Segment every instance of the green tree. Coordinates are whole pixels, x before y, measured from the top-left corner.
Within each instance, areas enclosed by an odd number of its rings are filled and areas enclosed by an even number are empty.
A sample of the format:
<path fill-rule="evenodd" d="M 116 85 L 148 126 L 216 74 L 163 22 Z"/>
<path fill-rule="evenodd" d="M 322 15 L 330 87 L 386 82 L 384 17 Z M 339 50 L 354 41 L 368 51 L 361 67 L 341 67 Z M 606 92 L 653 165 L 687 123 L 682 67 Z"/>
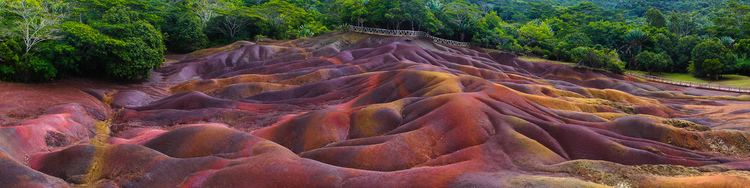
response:
<path fill-rule="evenodd" d="M 741 39 L 736 42 L 735 46 L 737 54 L 738 54 L 744 58 L 750 58 L 750 39 Z"/>
<path fill-rule="evenodd" d="M 104 13 L 102 23 L 97 26 L 100 31 L 114 39 L 107 41 L 111 50 L 105 65 L 104 70 L 110 78 L 127 81 L 141 80 L 147 78 L 149 71 L 161 65 L 164 58 L 165 47 L 161 33 L 147 21 L 138 19 L 138 13 L 126 7 L 115 7 Z"/>
<path fill-rule="evenodd" d="M 596 68 L 602 68 L 610 71 L 616 73 L 620 73 L 624 72 L 625 64 L 620 60 L 618 55 L 615 50 L 605 49 L 598 50 L 593 48 L 587 47 L 578 47 L 570 50 L 570 56 L 573 62 L 577 63 L 579 65 Z"/>
<path fill-rule="evenodd" d="M 408 23 L 410 30 L 420 30 L 426 24 L 422 24 L 426 21 L 434 21 L 436 20 L 430 9 L 426 6 L 428 1 L 424 0 L 401 0 L 399 4 L 400 8 L 398 9 L 403 11 L 402 19 L 403 18 L 402 22 Z"/>
<path fill-rule="evenodd" d="M 555 45 L 552 56 L 558 60 L 568 61 L 572 59 L 569 55 L 571 50 L 577 47 L 581 47 L 594 46 L 591 40 L 586 34 L 579 32 L 569 34 L 565 36 Z"/>
<path fill-rule="evenodd" d="M 725 70 L 724 69 L 728 68 L 736 63 L 737 57 L 734 53 L 717 39 L 708 39 L 696 45 L 692 52 L 692 62 L 689 69 L 695 76 L 716 79 L 718 79 Z"/>
<path fill-rule="evenodd" d="M 65 16 L 64 8 L 65 4 L 59 1 L 20 0 L 13 0 L 8 3 L 8 9 L 7 11 L 16 17 L 12 34 L 22 40 L 24 48 L 24 55 L 28 54 L 38 44 L 45 41 L 58 38 L 58 26 Z"/>
<path fill-rule="evenodd" d="M 647 50 L 657 53 L 665 52 L 671 56 L 671 57 L 675 57 L 677 55 L 675 50 L 675 46 L 677 45 L 679 38 L 676 34 L 671 32 L 667 28 L 646 27 L 645 30 L 649 37 L 649 45 L 645 46 Z"/>
<path fill-rule="evenodd" d="M 191 52 L 200 49 L 205 48 L 208 44 L 208 39 L 204 31 L 204 27 L 201 22 L 201 19 L 197 16 L 188 12 L 184 11 L 184 9 L 175 9 L 165 18 L 166 22 L 162 29 L 164 34 L 166 47 L 171 51 L 181 53 Z"/>
<path fill-rule="evenodd" d="M 537 21 L 532 21 L 525 24 L 519 28 L 519 37 L 520 41 L 527 50 L 527 51 L 532 52 L 536 51 L 535 54 L 540 55 L 549 55 L 549 51 L 552 47 L 554 37 L 554 33 L 551 28 L 547 23 L 542 21 L 536 20 Z"/>
<path fill-rule="evenodd" d="M 553 16 L 558 14 L 557 11 L 553 5 L 547 2 L 528 2 L 531 7 L 526 15 L 527 15 L 529 19 L 543 19 L 553 17 Z"/>
<path fill-rule="evenodd" d="M 695 21 L 696 17 L 694 13 L 685 13 L 673 12 L 668 15 L 669 22 L 667 24 L 670 31 L 677 34 L 681 36 L 685 36 L 693 34 L 698 30 L 699 26 L 696 20 Z"/>
<path fill-rule="evenodd" d="M 623 38 L 625 45 L 621 48 L 623 53 L 630 61 L 628 61 L 632 63 L 634 59 L 633 58 L 642 51 L 644 46 L 649 42 L 649 38 L 646 33 L 638 29 L 628 31 Z"/>
<path fill-rule="evenodd" d="M 312 33 L 316 34 L 325 32 L 329 29 L 323 24 L 321 18 L 323 15 L 316 11 L 312 10 L 308 11 L 296 5 L 283 0 L 272 0 L 270 1 L 244 10 L 243 16 L 247 18 L 259 19 L 260 23 L 254 23 L 262 29 L 264 35 L 271 36 L 278 39 L 287 39 L 300 37 L 299 35 L 303 33 Z"/>
<path fill-rule="evenodd" d="M 746 58 L 744 58 L 737 61 L 739 62 L 735 65 L 734 70 L 736 73 L 744 75 L 750 75 L 750 59 Z"/>
<path fill-rule="evenodd" d="M 366 6 L 368 0 L 334 0 L 333 3 L 328 4 L 329 13 L 333 14 L 333 19 L 337 19 L 337 22 L 345 23 L 362 26 L 368 18 L 368 10 Z"/>
<path fill-rule="evenodd" d="M 54 61 L 67 63 L 78 62 L 77 64 L 67 66 L 73 66 L 74 71 L 85 76 L 99 76 L 122 81 L 135 81 L 147 78 L 150 70 L 159 66 L 163 62 L 165 49 L 162 35 L 155 27 L 140 17 L 138 13 L 125 6 L 119 6 L 109 9 L 100 19 L 89 25 L 78 22 L 68 22 L 62 25 L 63 38 L 62 42 L 72 48 L 55 47 L 49 49 L 68 49 L 66 50 L 56 50 L 54 54 Z"/>
<path fill-rule="evenodd" d="M 736 42 L 735 47 L 735 51 L 738 55 L 739 57 L 738 62 L 735 67 L 735 72 L 741 74 L 746 75 L 750 75 L 750 39 L 741 39 Z"/>
<path fill-rule="evenodd" d="M 724 71 L 726 66 L 724 63 L 722 63 L 720 59 L 712 58 L 714 59 L 705 59 L 701 65 L 702 69 L 702 71 L 707 77 L 712 78 L 716 80 L 718 80 L 720 76 Z"/>
<path fill-rule="evenodd" d="M 559 18 L 566 22 L 573 23 L 573 25 L 585 25 L 591 22 L 602 21 L 611 21 L 615 18 L 621 16 L 614 12 L 608 11 L 597 5 L 593 3 L 588 1 L 584 1 L 573 6 L 561 8 L 563 9 L 559 11 Z"/>
<path fill-rule="evenodd" d="M 687 70 L 687 69 L 690 64 L 690 60 L 692 57 L 692 51 L 697 44 L 701 42 L 697 36 L 693 35 L 685 36 L 678 39 L 677 45 L 674 47 L 675 55 L 673 58 L 674 62 L 673 71 L 683 72 Z"/>
<path fill-rule="evenodd" d="M 447 18 L 446 22 L 448 26 L 452 28 L 456 28 L 458 35 L 458 39 L 465 42 L 466 35 L 471 32 L 472 28 L 477 22 L 481 15 L 480 11 L 478 6 L 470 3 L 464 0 L 457 0 L 445 5 L 444 12 Z"/>
<path fill-rule="evenodd" d="M 3 39 L 0 43 L 0 79 L 5 80 L 14 80 L 16 73 L 16 66 L 20 60 L 19 53 L 18 52 L 22 51 L 20 46 L 15 40 L 9 39 Z"/>
<path fill-rule="evenodd" d="M 511 32 L 517 29 L 505 22 L 493 11 L 487 13 L 483 18 L 479 20 L 478 27 L 472 39 L 472 43 L 478 44 L 485 47 L 502 49 L 514 52 L 521 52 L 522 48 L 516 38 Z"/>
<path fill-rule="evenodd" d="M 108 11 L 114 7 L 126 7 L 134 12 L 133 18 L 136 19 L 145 21 L 158 28 L 160 28 L 165 22 L 164 18 L 168 11 L 169 7 L 174 5 L 167 2 L 176 2 L 174 1 L 150 0 L 64 0 L 72 5 L 69 17 L 73 19 L 68 21 L 76 21 L 88 24 L 102 20 L 102 16 Z"/>
<path fill-rule="evenodd" d="M 398 25 L 403 19 L 403 13 L 401 9 L 401 5 L 400 1 L 382 0 L 371 0 L 367 2 L 366 1 L 367 9 L 370 13 L 366 16 L 369 18 L 369 22 L 373 25 L 377 25 L 381 27 L 396 29 L 398 29 L 400 25 Z"/>
<path fill-rule="evenodd" d="M 252 10 L 246 10 L 246 8 L 240 7 L 229 7 L 226 9 L 221 10 L 221 15 L 212 19 L 208 28 L 222 35 L 217 40 L 229 43 L 238 40 L 250 38 L 250 34 L 244 31 L 249 30 L 247 23 L 251 20 L 263 20 Z M 284 20 L 265 20 L 268 21 L 273 21 L 278 23 L 272 23 L 264 26 L 278 26 L 278 28 L 265 27 L 268 29 L 265 34 L 273 36 L 278 36 L 282 35 L 286 37 L 289 35 L 293 35 L 293 33 L 287 33 L 279 34 L 279 30 L 286 31 L 285 27 L 281 26 L 285 23 Z M 274 25 L 276 24 L 283 24 L 281 25 Z"/>
<path fill-rule="evenodd" d="M 646 18 L 650 26 L 657 27 L 666 27 L 667 25 L 666 19 L 665 17 L 659 9 L 654 8 L 650 8 L 646 13 Z"/>
<path fill-rule="evenodd" d="M 645 70 L 651 72 L 663 72 L 670 71 L 670 67 L 672 66 L 672 60 L 669 55 L 663 52 L 661 53 L 654 53 L 649 51 L 645 51 L 640 53 L 635 57 L 635 61 L 638 69 Z"/>
<path fill-rule="evenodd" d="M 616 48 L 622 46 L 623 42 L 622 38 L 629 29 L 628 25 L 622 22 L 599 21 L 595 22 L 591 22 L 586 25 L 583 30 L 592 40 L 595 44 L 599 44 L 605 47 L 610 48 Z"/>
<path fill-rule="evenodd" d="M 737 0 L 731 0 L 726 3 L 726 6 L 720 8 L 716 12 L 712 19 L 713 24 L 709 29 L 713 36 L 728 36 L 736 38 L 747 37 L 750 35 L 750 5 L 741 2 Z"/>

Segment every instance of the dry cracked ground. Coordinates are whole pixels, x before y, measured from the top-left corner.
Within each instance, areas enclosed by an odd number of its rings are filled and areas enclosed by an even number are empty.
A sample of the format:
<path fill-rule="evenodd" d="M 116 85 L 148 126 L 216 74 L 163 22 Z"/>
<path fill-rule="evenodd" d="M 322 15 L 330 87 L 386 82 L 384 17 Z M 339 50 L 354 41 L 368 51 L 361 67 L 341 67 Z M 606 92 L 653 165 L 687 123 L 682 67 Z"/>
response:
<path fill-rule="evenodd" d="M 425 41 L 347 33 L 335 33 L 314 38 L 290 41 L 242 42 L 179 56 L 154 72 L 150 81 L 139 84 L 115 84 L 79 79 L 37 85 L 0 83 L 0 184 L 4 187 L 395 187 L 740 187 L 750 185 L 750 96 L 651 83 L 636 78 L 551 63 L 525 62 L 512 55 L 490 50 L 447 47 Z"/>

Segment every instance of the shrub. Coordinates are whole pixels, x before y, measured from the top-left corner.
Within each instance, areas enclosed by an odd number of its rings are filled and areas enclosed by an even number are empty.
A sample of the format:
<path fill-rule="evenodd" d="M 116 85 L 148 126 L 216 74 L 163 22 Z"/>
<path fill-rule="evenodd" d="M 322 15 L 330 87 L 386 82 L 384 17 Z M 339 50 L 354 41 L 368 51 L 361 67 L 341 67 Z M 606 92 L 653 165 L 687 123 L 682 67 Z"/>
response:
<path fill-rule="evenodd" d="M 204 31 L 199 18 L 194 15 L 183 13 L 179 11 L 174 11 L 166 18 L 166 22 L 162 29 L 165 34 L 165 42 L 167 49 L 173 52 L 184 53 L 195 51 L 206 47 L 208 43 L 208 39 Z"/>
<path fill-rule="evenodd" d="M 102 22 L 98 22 L 88 25 L 82 23 L 70 22 L 63 24 L 62 30 L 65 36 L 62 41 L 76 50 L 62 54 L 73 54 L 68 57 L 78 57 L 77 73 L 84 76 L 101 76 L 120 81 L 135 81 L 147 78 L 150 70 L 159 66 L 162 62 L 165 49 L 162 34 L 148 22 L 136 19 L 137 14 L 124 7 L 116 7 L 107 11 L 103 17 Z"/>
<path fill-rule="evenodd" d="M 645 51 L 638 54 L 635 58 L 636 64 L 637 64 L 637 68 L 641 70 L 645 70 L 651 72 L 660 72 L 669 71 L 673 63 L 670 57 L 665 52 L 659 53 L 654 53 L 649 51 Z"/>
<path fill-rule="evenodd" d="M 107 41 L 112 40 L 108 36 L 101 34 L 97 29 L 85 24 L 77 22 L 67 22 L 62 25 L 62 32 L 64 36 L 61 42 L 71 46 L 76 50 L 72 52 L 69 52 L 71 57 L 77 57 L 78 61 L 73 67 L 69 73 L 79 75 L 100 76 L 107 77 L 103 72 L 103 64 L 108 62 L 105 62 L 105 56 L 108 55 L 106 46 Z"/>
<path fill-rule="evenodd" d="M 56 69 L 51 62 L 46 59 L 34 56 L 32 56 L 24 61 L 18 64 L 15 71 L 18 79 L 25 82 L 37 82 L 50 81 L 56 78 L 58 73 Z"/>
<path fill-rule="evenodd" d="M 546 22 L 538 21 L 531 21 L 524 25 L 519 28 L 519 39 L 526 47 L 530 49 L 536 47 L 545 46 L 546 42 L 553 39 L 554 33 L 552 29 Z"/>
<path fill-rule="evenodd" d="M 571 60 L 569 55 L 571 50 L 577 47 L 582 46 L 588 46 L 592 45 L 591 39 L 585 34 L 580 32 L 575 32 L 577 33 L 572 33 L 567 35 L 557 42 L 552 53 L 551 57 L 558 60 Z"/>
<path fill-rule="evenodd" d="M 12 80 L 15 74 L 15 65 L 20 60 L 16 52 L 20 51 L 20 48 L 16 42 L 12 40 L 6 40 L 4 41 L 0 41 L 0 79 L 5 80 Z"/>
<path fill-rule="evenodd" d="M 163 60 L 163 48 L 152 48 L 149 43 L 141 40 L 124 41 L 120 40 L 111 40 L 106 44 L 111 47 L 112 51 L 110 53 L 109 62 L 105 64 L 105 71 L 109 77 L 117 80 L 128 81 L 133 81 L 142 80 L 148 78 L 149 72 L 160 65 Z"/>
<path fill-rule="evenodd" d="M 311 37 L 325 32 L 328 31 L 328 30 L 325 25 L 317 21 L 312 21 L 301 25 L 295 29 L 294 33 L 296 33 L 295 37 L 299 38 L 300 37 Z"/>
<path fill-rule="evenodd" d="M 598 50 L 593 48 L 587 47 L 578 47 L 571 50 L 569 55 L 573 61 L 579 65 L 591 67 L 596 68 L 601 68 L 616 73 L 623 73 L 625 64 L 620 60 L 619 56 L 616 51 L 609 49 L 604 49 Z"/>
<path fill-rule="evenodd" d="M 30 82 L 38 82 L 51 80 L 57 77 L 57 71 L 51 62 L 44 58 L 29 55 L 23 56 L 17 56 L 23 51 L 19 44 L 14 39 L 7 39 L 7 40 L 0 42 L 0 79 L 4 80 L 8 80 Z"/>
<path fill-rule="evenodd" d="M 50 41 L 51 42 L 44 42 L 38 46 L 36 56 L 50 62 L 60 74 L 78 74 L 80 73 L 79 69 L 80 57 L 74 53 L 78 50 L 69 44 L 55 41 L 54 42 Z"/>

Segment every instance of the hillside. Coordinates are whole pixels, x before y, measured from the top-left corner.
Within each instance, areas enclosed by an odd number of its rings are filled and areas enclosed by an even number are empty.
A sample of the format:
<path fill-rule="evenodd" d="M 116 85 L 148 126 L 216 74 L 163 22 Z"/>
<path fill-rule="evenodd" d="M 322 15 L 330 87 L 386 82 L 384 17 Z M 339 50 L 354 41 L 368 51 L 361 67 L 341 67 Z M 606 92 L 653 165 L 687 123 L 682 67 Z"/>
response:
<path fill-rule="evenodd" d="M 710 187 L 714 186 L 741 187 L 749 184 L 750 126 L 750 96 L 652 83 L 636 78 L 553 63 L 526 62 L 513 55 L 492 50 L 443 46 L 420 40 L 349 33 L 334 33 L 312 38 L 287 41 L 239 42 L 225 47 L 201 50 L 178 58 L 155 71 L 147 83 L 126 85 L 80 80 L 70 80 L 46 84 L 0 84 L 0 183 L 10 187 L 46 186 L 53 187 L 86 186 L 117 187 L 543 187 L 547 186 L 592 187 L 616 186 L 621 187 Z"/>

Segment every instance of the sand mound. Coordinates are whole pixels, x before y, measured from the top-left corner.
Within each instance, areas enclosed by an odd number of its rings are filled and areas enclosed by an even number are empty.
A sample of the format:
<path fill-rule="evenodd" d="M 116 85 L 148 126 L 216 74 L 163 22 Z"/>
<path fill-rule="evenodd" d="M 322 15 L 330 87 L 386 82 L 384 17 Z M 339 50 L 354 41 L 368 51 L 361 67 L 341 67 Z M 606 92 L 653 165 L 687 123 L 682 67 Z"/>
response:
<path fill-rule="evenodd" d="M 740 187 L 750 182 L 749 176 L 750 134 L 744 131 L 750 115 L 741 109 L 750 106 L 737 95 L 717 96 L 705 91 L 648 83 L 635 78 L 556 64 L 526 62 L 503 52 L 442 46 L 419 40 L 348 33 L 337 33 L 309 39 L 253 43 L 239 42 L 225 47 L 201 50 L 156 71 L 159 78 L 145 84 L 113 87 L 84 87 L 91 95 L 74 96 L 78 90 L 62 87 L 56 90 L 70 90 L 55 99 L 57 107 L 45 111 L 37 109 L 51 102 L 30 102 L 24 115 L 4 115 L 0 129 L 0 167 L 0 181 L 12 186 L 30 186 L 209 187 L 434 187 L 457 186 L 484 187 L 527 187 L 563 186 L 578 187 L 622 186 L 719 186 Z M 42 100 L 3 91 L 3 110 L 23 105 L 10 100 Z M 53 91 L 41 95 L 57 96 Z"/>

